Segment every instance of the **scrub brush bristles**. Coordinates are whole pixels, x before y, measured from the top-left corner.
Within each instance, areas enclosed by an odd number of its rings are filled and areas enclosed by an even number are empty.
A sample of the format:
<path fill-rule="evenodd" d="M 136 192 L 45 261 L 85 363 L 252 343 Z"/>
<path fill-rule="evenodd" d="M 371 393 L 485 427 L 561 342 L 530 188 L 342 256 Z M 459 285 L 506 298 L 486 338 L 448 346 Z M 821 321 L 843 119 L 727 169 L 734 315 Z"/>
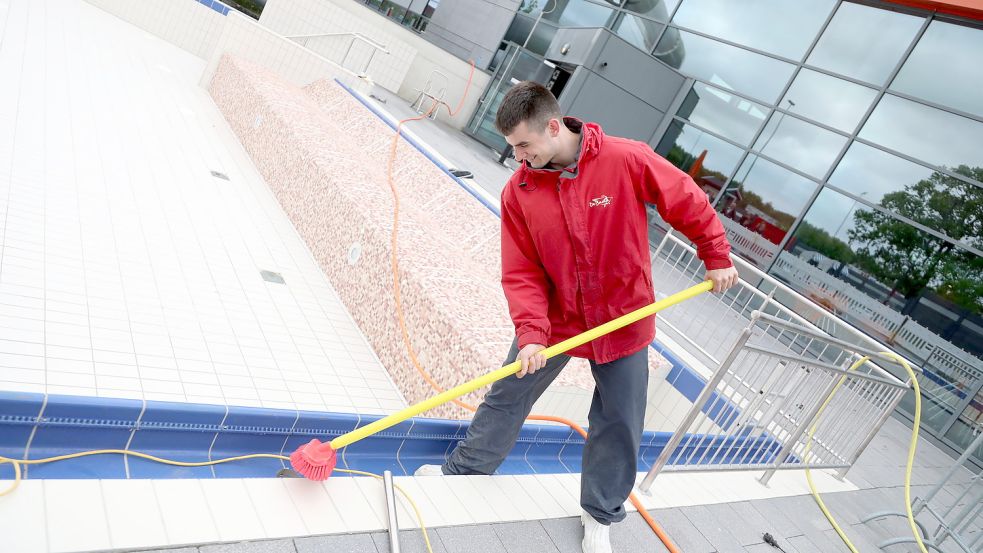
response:
<path fill-rule="evenodd" d="M 323 443 L 316 439 L 312 439 L 309 443 L 304 444 L 291 454 L 290 459 L 291 464 L 294 469 L 308 479 L 318 481 L 322 481 L 328 479 L 335 468 L 337 459 L 335 450 L 328 441 Z"/>

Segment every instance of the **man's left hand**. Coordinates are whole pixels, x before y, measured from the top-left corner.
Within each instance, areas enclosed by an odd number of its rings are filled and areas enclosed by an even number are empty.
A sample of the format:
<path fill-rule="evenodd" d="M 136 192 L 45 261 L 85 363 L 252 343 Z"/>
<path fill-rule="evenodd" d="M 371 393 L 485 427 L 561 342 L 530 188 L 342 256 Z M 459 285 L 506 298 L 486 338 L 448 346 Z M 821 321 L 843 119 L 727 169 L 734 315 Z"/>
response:
<path fill-rule="evenodd" d="M 713 282 L 712 293 L 722 293 L 736 284 L 737 284 L 739 275 L 735 267 L 732 266 L 727 268 L 711 270 L 707 270 L 705 280 L 709 280 Z"/>

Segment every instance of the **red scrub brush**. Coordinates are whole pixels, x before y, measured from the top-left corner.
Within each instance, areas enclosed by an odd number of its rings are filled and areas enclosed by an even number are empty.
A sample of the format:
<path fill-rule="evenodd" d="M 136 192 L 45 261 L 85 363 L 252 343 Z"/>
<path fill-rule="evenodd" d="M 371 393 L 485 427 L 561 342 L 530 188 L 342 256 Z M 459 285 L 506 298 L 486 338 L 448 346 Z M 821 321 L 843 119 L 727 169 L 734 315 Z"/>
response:
<path fill-rule="evenodd" d="M 322 443 L 316 438 L 300 447 L 290 455 L 290 463 L 296 471 L 311 480 L 320 481 L 326 480 L 334 470 L 337 460 L 336 450 L 330 442 Z"/>

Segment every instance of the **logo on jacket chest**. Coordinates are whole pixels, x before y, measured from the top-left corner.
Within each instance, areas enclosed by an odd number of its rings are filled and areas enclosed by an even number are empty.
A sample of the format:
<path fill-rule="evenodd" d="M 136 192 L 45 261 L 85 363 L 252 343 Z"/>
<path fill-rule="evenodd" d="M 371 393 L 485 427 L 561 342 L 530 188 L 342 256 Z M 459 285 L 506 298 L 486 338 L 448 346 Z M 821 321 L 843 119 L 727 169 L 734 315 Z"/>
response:
<path fill-rule="evenodd" d="M 607 207 L 611 205 L 613 198 L 606 195 L 602 195 L 602 196 L 592 199 L 589 202 L 588 207 L 594 208 L 595 207 Z"/>

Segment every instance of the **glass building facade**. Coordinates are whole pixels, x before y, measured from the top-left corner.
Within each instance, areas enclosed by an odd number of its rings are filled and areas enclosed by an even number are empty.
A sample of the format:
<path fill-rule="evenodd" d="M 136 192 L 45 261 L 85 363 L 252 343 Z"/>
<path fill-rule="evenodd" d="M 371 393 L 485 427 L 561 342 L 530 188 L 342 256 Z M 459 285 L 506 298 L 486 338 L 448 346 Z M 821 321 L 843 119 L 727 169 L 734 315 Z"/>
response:
<path fill-rule="evenodd" d="M 883 3 L 830 0 L 611 0 L 525 0 L 505 38 L 542 55 L 559 27 L 605 27 L 695 81 L 655 150 L 695 178 L 719 212 L 736 253 L 840 317 L 919 362 L 926 370 L 920 378 L 925 402 L 923 427 L 960 451 L 983 429 L 983 63 L 983 23 Z M 910 397 L 901 410 L 912 410 Z"/>

